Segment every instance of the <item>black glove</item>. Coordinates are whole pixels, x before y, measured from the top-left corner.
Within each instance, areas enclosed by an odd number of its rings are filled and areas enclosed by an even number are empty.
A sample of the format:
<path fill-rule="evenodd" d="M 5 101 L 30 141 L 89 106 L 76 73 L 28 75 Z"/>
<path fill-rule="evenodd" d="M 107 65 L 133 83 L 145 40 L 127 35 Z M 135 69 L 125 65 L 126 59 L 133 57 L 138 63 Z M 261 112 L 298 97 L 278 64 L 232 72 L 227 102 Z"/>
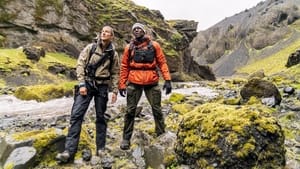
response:
<path fill-rule="evenodd" d="M 166 94 L 167 96 L 170 92 L 171 94 L 172 89 L 171 82 L 170 80 L 166 80 L 163 86 L 163 90 L 167 89 L 166 90 Z"/>
<path fill-rule="evenodd" d="M 126 89 L 119 89 L 119 92 L 122 97 L 125 97 L 126 93 Z"/>

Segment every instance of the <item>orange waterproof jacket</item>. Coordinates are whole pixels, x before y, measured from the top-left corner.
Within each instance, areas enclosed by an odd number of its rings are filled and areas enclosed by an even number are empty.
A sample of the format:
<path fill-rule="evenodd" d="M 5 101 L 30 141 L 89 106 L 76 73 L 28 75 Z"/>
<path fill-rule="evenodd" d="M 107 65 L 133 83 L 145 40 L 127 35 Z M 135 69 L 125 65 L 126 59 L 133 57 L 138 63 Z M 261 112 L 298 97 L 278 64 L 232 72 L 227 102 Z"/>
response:
<path fill-rule="evenodd" d="M 128 82 L 141 85 L 146 85 L 157 84 L 159 80 L 159 75 L 156 68 L 158 66 L 159 70 L 160 70 L 164 80 L 171 80 L 171 78 L 168 67 L 166 59 L 160 46 L 156 41 L 152 41 L 152 44 L 155 50 L 156 55 L 153 62 L 151 63 L 137 63 L 131 58 L 134 51 L 130 49 L 130 44 L 127 45 L 124 50 L 121 63 L 120 74 L 119 89 L 125 89 Z M 132 42 L 136 47 L 141 48 L 147 49 L 148 45 L 150 41 L 150 38 L 145 36 L 143 42 L 138 42 L 136 41 Z"/>

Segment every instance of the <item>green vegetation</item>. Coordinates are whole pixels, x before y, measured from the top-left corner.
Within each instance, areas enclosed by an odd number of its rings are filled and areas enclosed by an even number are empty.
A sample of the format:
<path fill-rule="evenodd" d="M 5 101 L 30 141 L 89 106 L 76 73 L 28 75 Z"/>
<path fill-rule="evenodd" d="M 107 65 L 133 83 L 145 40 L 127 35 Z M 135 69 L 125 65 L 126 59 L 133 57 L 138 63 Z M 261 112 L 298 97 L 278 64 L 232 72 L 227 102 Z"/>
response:
<path fill-rule="evenodd" d="M 212 161 L 206 161 L 212 158 L 221 160 L 222 165 L 226 165 L 228 156 L 221 152 L 225 151 L 230 154 L 227 149 L 230 149 L 236 158 L 246 159 L 254 153 L 255 154 L 257 150 L 257 141 L 261 142 L 260 136 L 256 135 L 257 131 L 274 136 L 274 138 L 269 140 L 263 140 L 267 142 L 276 142 L 276 144 L 282 144 L 279 151 L 284 150 L 283 145 L 284 137 L 281 128 L 278 124 L 277 119 L 269 114 L 275 110 L 273 110 L 259 105 L 247 106 L 231 106 L 213 103 L 207 103 L 193 109 L 193 110 L 183 115 L 183 119 L 178 132 L 178 141 L 175 152 L 185 154 L 185 158 L 194 159 L 197 161 L 197 166 L 201 168 L 211 167 Z M 264 152 L 260 152 L 262 156 L 256 157 L 263 162 L 262 166 L 266 164 L 263 159 L 268 157 L 270 154 L 278 152 L 278 147 L 269 146 Z M 275 167 L 280 163 L 274 162 Z M 204 154 L 210 154 L 209 157 Z"/>
<path fill-rule="evenodd" d="M 32 63 L 27 59 L 26 58 L 25 54 L 23 53 L 21 49 L 0 49 L 0 69 L 5 72 L 11 72 L 11 71 L 16 69 L 16 68 L 20 67 L 21 63 L 23 65 L 28 65 L 30 68 L 32 65 Z"/>
<path fill-rule="evenodd" d="M 67 133 L 67 129 L 61 131 L 54 128 L 48 128 L 50 129 L 42 130 L 38 130 L 22 132 L 16 133 L 12 135 L 14 139 L 19 141 L 32 140 L 33 142 L 33 146 L 37 151 L 37 156 L 38 154 L 36 161 L 41 162 L 41 165 L 49 166 L 53 166 L 57 165 L 56 161 L 55 160 L 55 156 L 57 152 L 57 145 L 53 144 L 55 140 L 58 141 L 57 139 L 63 135 Z M 92 128 L 95 132 L 95 125 L 93 124 L 85 124 L 82 126 L 82 130 L 80 135 L 79 150 L 75 158 L 80 158 L 81 156 L 81 151 L 85 148 L 89 148 L 95 153 L 96 146 L 95 146 L 94 142 L 94 138 L 92 138 L 88 132 L 88 128 Z"/>
<path fill-rule="evenodd" d="M 185 96 L 183 94 L 177 93 L 172 93 L 169 99 L 170 102 L 173 103 L 181 103 L 185 100 Z"/>
<path fill-rule="evenodd" d="M 60 98 L 64 96 L 68 96 L 72 95 L 72 87 L 74 86 L 75 82 L 65 82 L 67 83 L 53 84 L 45 85 L 25 86 L 18 87 L 14 94 L 17 98 L 24 100 L 34 100 L 42 102 L 42 101 L 46 101 L 51 99 Z"/>
<path fill-rule="evenodd" d="M 36 5 L 36 10 L 35 17 L 38 19 L 42 18 L 40 17 L 48 13 L 49 9 L 47 9 L 47 7 L 51 6 L 55 9 L 55 13 L 56 11 L 57 15 L 62 16 L 63 12 L 63 5 L 64 1 L 62 0 L 50 0 L 46 1 L 42 0 L 37 0 L 35 1 Z"/>
<path fill-rule="evenodd" d="M 258 70 L 263 70 L 266 75 L 268 76 L 273 74 L 278 73 L 282 71 L 286 71 L 288 69 L 284 66 L 287 62 L 289 54 L 290 54 L 294 52 L 298 49 L 300 48 L 300 40 L 299 40 L 295 42 L 288 47 L 281 50 L 277 53 L 275 53 L 275 54 L 265 58 L 257 61 L 242 68 L 237 71 L 239 73 L 246 73 L 250 74 L 255 72 Z M 276 62 L 276 67 L 275 65 Z"/>
<path fill-rule="evenodd" d="M 25 55 L 22 51 L 22 49 L 0 49 L 0 69 L 3 75 L 7 76 L 0 76 L 0 87 L 5 87 L 7 84 L 7 79 L 9 76 L 10 80 L 14 77 L 16 81 L 22 80 L 24 84 L 23 86 L 18 86 L 14 95 L 20 99 L 29 100 L 46 101 L 50 99 L 73 95 L 72 94 L 73 86 L 75 85 L 75 81 L 68 80 L 65 76 L 60 74 L 56 75 L 51 73 L 47 71 L 48 67 L 57 64 L 63 65 L 68 68 L 73 68 L 76 64 L 76 59 L 70 57 L 65 54 L 61 53 L 48 53 L 37 62 L 32 62 L 31 60 L 27 59 Z"/>
<path fill-rule="evenodd" d="M 46 54 L 46 57 L 40 59 L 41 64 L 43 64 L 47 66 L 51 65 L 53 63 L 59 63 L 68 67 L 75 67 L 76 63 L 77 63 L 76 59 L 72 58 L 67 55 L 63 53 L 55 53 L 51 52 Z"/>
<path fill-rule="evenodd" d="M 12 163 L 9 163 L 5 165 L 4 168 L 5 169 L 14 169 L 15 167 L 16 166 Z"/>

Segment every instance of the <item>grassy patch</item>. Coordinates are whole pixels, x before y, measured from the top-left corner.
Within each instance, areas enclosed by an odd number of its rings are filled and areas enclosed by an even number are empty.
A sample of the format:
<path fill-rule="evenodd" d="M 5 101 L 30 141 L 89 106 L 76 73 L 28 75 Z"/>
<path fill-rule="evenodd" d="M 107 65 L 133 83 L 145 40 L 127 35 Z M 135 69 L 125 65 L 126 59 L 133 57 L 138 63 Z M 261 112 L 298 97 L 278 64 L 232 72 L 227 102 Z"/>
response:
<path fill-rule="evenodd" d="M 26 59 L 26 57 L 24 53 L 23 53 L 21 49 L 0 49 L 0 68 L 1 70 L 6 72 L 10 72 L 13 70 L 17 69 L 21 64 L 23 65 L 25 64 L 31 67 L 32 67 L 32 64 L 30 60 Z"/>
<path fill-rule="evenodd" d="M 300 40 L 299 40 L 288 46 L 290 47 L 285 48 L 277 53 L 275 53 L 275 54 L 255 62 L 244 67 L 236 71 L 239 73 L 246 73 L 250 74 L 255 72 L 258 70 L 262 70 L 264 71 L 266 75 L 271 75 L 282 71 L 286 71 L 288 69 L 284 66 L 287 62 L 289 55 L 290 54 L 294 52 L 298 49 L 300 48 Z"/>
<path fill-rule="evenodd" d="M 63 65 L 65 65 L 69 67 L 75 67 L 75 66 L 77 62 L 77 60 L 73 58 L 70 57 L 64 53 L 47 53 L 45 58 L 41 58 L 40 62 L 45 65 L 48 65 L 50 63 L 59 63 Z"/>
<path fill-rule="evenodd" d="M 58 83 L 59 84 L 68 84 L 65 82 L 71 82 L 63 75 L 59 75 L 53 74 L 48 71 L 48 67 L 56 64 L 64 66 L 68 68 L 75 68 L 77 60 L 63 53 L 47 53 L 45 57 L 41 57 L 38 62 L 34 62 L 26 58 L 26 56 L 21 49 L 0 49 L 0 72 L 5 76 L 1 76 L 0 81 L 0 86 L 6 85 L 9 78 L 11 82 L 14 77 L 16 81 L 21 79 L 22 83 L 21 84 L 25 86 L 34 84 L 35 85 L 54 84 Z M 29 72 L 24 74 L 23 72 Z M 68 89 L 69 91 L 72 87 Z"/>

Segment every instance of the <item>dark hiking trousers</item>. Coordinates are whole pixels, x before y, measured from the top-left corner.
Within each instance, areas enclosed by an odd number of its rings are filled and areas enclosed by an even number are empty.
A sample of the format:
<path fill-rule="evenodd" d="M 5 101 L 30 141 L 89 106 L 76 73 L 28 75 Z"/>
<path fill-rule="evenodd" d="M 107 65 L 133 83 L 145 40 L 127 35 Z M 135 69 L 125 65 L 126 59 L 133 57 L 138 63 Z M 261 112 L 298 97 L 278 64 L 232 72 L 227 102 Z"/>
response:
<path fill-rule="evenodd" d="M 72 155 L 74 155 L 77 151 L 78 146 L 80 137 L 81 127 L 84 117 L 85 114 L 93 97 L 94 97 L 95 108 L 96 112 L 96 142 L 97 150 L 105 147 L 106 135 L 107 127 L 107 123 L 105 119 L 104 114 L 107 108 L 108 96 L 108 85 L 97 85 L 97 89 L 89 85 L 87 85 L 88 93 L 86 96 L 77 95 L 75 99 L 72 108 L 70 121 L 70 125 L 67 137 L 66 139 L 65 148 Z"/>
<path fill-rule="evenodd" d="M 155 123 L 155 131 L 157 135 L 159 135 L 165 132 L 165 126 L 164 119 L 163 115 L 161 111 L 161 91 L 159 85 L 149 85 L 145 86 L 143 85 L 129 84 L 127 88 L 127 108 L 124 121 L 123 138 L 125 140 L 130 140 L 133 132 L 134 126 L 134 121 L 136 109 L 139 101 L 144 90 L 146 97 L 152 108 L 152 112 L 154 117 Z"/>

